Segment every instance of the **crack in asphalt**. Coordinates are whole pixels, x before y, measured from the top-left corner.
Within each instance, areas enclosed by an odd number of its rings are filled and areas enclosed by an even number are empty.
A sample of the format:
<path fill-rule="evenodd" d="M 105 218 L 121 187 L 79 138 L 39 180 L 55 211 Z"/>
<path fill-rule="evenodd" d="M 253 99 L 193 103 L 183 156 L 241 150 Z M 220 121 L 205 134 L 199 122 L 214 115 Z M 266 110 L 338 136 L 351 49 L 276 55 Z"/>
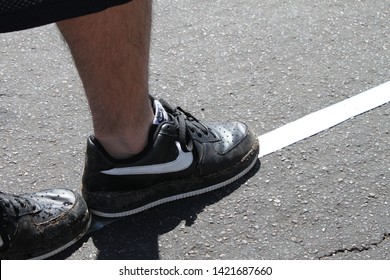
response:
<path fill-rule="evenodd" d="M 352 252 L 350 253 L 357 252 L 361 252 L 371 250 L 374 246 L 378 246 L 386 240 L 389 240 L 390 238 L 390 233 L 385 233 L 381 239 L 379 241 L 367 244 L 365 244 L 361 246 L 356 246 L 356 245 L 350 248 L 346 248 L 338 249 L 322 256 L 318 258 L 320 260 L 337 255 L 338 254 Z"/>

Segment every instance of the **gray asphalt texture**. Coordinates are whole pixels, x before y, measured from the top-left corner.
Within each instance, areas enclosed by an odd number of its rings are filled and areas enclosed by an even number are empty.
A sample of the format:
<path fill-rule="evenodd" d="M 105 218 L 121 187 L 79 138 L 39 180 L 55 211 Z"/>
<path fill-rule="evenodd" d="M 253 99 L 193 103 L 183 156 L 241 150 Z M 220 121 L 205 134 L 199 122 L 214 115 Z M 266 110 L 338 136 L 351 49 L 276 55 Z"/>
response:
<path fill-rule="evenodd" d="M 204 195 L 168 204 L 116 222 L 88 236 L 54 258 L 59 259 L 350 259 L 390 259 L 390 121 L 390 105 L 386 104 L 305 140 L 264 157 L 248 176 L 226 188 Z M 247 123 L 260 135 L 313 112 L 379 85 L 390 80 L 390 3 L 386 0 L 333 0 L 329 1 L 313 0 L 242 0 L 236 1 L 216 0 L 210 1 L 167 0 L 154 2 L 154 17 L 150 72 L 151 93 L 187 109 L 202 120 L 241 120 Z M 81 84 L 66 45 L 53 24 L 40 28 L 0 35 L 0 184 L 3 191 L 19 193 L 54 187 L 64 187 L 79 191 L 83 164 L 86 139 L 92 131 L 90 115 Z"/>

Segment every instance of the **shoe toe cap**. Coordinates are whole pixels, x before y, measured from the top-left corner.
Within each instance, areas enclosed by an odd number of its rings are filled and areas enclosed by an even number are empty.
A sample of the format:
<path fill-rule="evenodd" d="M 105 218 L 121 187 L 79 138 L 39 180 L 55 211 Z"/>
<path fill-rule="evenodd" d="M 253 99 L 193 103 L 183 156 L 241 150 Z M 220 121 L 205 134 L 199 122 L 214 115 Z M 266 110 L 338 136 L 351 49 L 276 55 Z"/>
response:
<path fill-rule="evenodd" d="M 255 139 L 254 133 L 250 130 L 246 124 L 239 122 L 228 122 L 230 123 L 211 124 L 210 126 L 215 134 L 219 137 L 220 140 L 214 143 L 214 150 L 219 154 L 225 154 L 238 147 L 243 150 L 244 154 L 248 152 L 251 148 Z"/>
<path fill-rule="evenodd" d="M 36 206 L 40 211 L 34 217 L 37 223 L 44 223 L 50 220 L 58 218 L 62 216 L 66 213 L 66 215 L 71 216 L 74 214 L 77 215 L 87 210 L 86 204 L 80 196 L 72 191 L 68 189 L 50 189 L 37 192 L 32 195 L 25 195 L 30 199 L 36 201 Z"/>

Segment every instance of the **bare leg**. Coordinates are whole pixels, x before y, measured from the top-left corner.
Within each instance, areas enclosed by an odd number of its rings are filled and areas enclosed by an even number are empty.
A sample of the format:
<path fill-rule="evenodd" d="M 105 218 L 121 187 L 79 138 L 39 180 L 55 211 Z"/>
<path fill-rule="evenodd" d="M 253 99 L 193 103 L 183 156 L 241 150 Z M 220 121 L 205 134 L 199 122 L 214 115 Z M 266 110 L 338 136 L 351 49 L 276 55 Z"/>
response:
<path fill-rule="evenodd" d="M 130 3 L 109 9 L 103 12 L 74 19 L 67 20 L 57 23 L 59 28 L 70 48 L 83 84 L 92 114 L 95 137 L 100 141 L 110 155 L 116 158 L 125 158 L 138 153 L 146 146 L 148 134 L 153 118 L 153 114 L 148 95 L 148 78 L 149 52 L 151 25 L 151 0 L 134 0 Z"/>

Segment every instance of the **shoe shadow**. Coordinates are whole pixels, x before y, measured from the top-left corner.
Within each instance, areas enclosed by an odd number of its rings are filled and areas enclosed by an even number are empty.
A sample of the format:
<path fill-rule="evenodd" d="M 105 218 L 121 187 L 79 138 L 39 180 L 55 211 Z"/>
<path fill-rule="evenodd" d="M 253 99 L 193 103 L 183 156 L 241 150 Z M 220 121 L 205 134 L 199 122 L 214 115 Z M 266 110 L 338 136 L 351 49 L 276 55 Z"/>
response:
<path fill-rule="evenodd" d="M 160 259 L 158 242 L 159 236 L 171 231 L 184 221 L 187 227 L 192 226 L 197 219 L 197 215 L 203 211 L 206 206 L 214 204 L 235 191 L 249 179 L 255 175 L 260 168 L 260 161 L 258 161 L 251 171 L 240 179 L 229 185 L 218 190 L 197 196 L 180 200 L 162 205 L 132 216 L 120 219 L 91 234 L 86 236 L 78 243 L 85 242 L 87 238 L 91 237 L 94 244 L 98 250 L 97 259 L 104 260 L 155 260 Z M 78 249 L 76 244 L 56 257 L 65 257 Z"/>

